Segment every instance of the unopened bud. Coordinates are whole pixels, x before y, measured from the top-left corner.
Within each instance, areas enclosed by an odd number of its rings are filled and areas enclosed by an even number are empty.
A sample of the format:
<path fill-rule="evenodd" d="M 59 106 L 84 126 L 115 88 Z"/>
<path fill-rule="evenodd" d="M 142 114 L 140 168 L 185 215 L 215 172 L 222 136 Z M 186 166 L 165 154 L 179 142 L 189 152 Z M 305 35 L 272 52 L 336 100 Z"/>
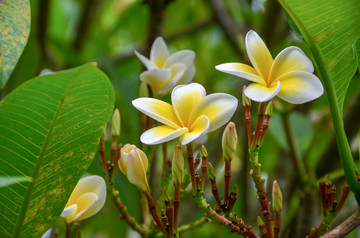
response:
<path fill-rule="evenodd" d="M 238 140 L 237 135 L 235 124 L 233 122 L 229 122 L 224 131 L 222 138 L 222 146 L 224 159 L 229 162 L 230 161 L 234 158 L 235 153 L 236 149 L 237 141 Z"/>
<path fill-rule="evenodd" d="M 178 145 L 175 148 L 175 150 L 173 156 L 172 168 L 173 184 L 178 187 L 179 186 L 180 186 L 183 180 L 184 170 L 184 159 L 181 147 L 182 146 Z"/>
<path fill-rule="evenodd" d="M 165 203 L 169 203 L 171 199 L 170 200 L 170 196 L 168 191 L 165 187 L 163 190 L 164 194 L 164 199 Z"/>
<path fill-rule="evenodd" d="M 215 170 L 211 163 L 209 161 L 207 164 L 207 173 L 209 180 L 215 180 L 216 176 Z"/>
<path fill-rule="evenodd" d="M 208 154 L 205 146 L 203 144 L 201 147 L 201 156 L 202 158 L 206 157 L 207 159 L 208 155 Z"/>
<path fill-rule="evenodd" d="M 264 227 L 265 225 L 264 221 L 262 220 L 260 216 L 257 216 L 257 223 L 258 227 Z"/>
<path fill-rule="evenodd" d="M 330 176 L 326 175 L 325 178 L 325 185 L 328 186 L 332 186 L 332 182 L 330 178 Z"/>
<path fill-rule="evenodd" d="M 111 126 L 112 130 L 112 136 L 115 137 L 119 137 L 120 133 L 121 123 L 120 113 L 117 107 L 114 111 L 112 118 Z"/>
<path fill-rule="evenodd" d="M 283 201 L 282 193 L 279 185 L 276 180 L 273 183 L 272 191 L 273 209 L 275 213 L 280 213 L 282 209 L 282 205 Z"/>
<path fill-rule="evenodd" d="M 238 189 L 236 185 L 237 184 L 235 184 L 232 189 L 231 193 L 236 194 L 238 193 Z"/>
<path fill-rule="evenodd" d="M 246 86 L 244 85 L 242 93 L 242 99 L 243 107 L 250 107 L 251 105 L 251 100 L 246 96 L 244 92 L 246 88 Z"/>
<path fill-rule="evenodd" d="M 149 89 L 147 84 L 143 82 L 140 84 L 139 95 L 139 97 L 149 97 Z"/>
<path fill-rule="evenodd" d="M 271 100 L 267 105 L 266 109 L 265 110 L 265 116 L 271 117 L 272 116 L 273 108 L 273 104 Z"/>
<path fill-rule="evenodd" d="M 120 158 L 118 162 L 119 167 L 122 172 L 128 179 L 131 183 L 135 185 L 140 189 L 145 192 L 149 192 L 150 189 L 148 183 L 146 175 L 147 170 L 148 166 L 148 160 L 146 154 L 135 146 L 134 145 L 126 144 L 121 150 L 121 154 Z"/>

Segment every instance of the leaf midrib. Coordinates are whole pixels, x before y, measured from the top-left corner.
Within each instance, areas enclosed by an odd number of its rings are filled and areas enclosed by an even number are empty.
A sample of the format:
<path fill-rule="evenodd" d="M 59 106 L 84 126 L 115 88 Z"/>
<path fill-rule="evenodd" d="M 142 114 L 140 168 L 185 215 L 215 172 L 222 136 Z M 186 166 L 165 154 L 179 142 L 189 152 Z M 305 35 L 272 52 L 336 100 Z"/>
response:
<path fill-rule="evenodd" d="M 70 82 L 65 91 L 63 96 L 61 98 L 59 103 L 55 114 L 51 124 L 49 128 L 49 131 L 45 138 L 45 140 L 43 146 L 41 150 L 32 175 L 32 179 L 34 179 L 30 183 L 25 195 L 24 201 L 21 207 L 20 214 L 17 221 L 13 235 L 13 238 L 18 238 L 20 234 L 22 225 L 23 225 L 25 218 L 28 206 L 29 206 L 30 200 L 33 190 L 35 184 L 37 179 L 37 176 L 39 172 L 44 156 L 45 152 L 47 151 L 47 147 L 53 134 L 54 128 L 56 124 L 57 119 L 61 109 L 64 104 L 64 101 L 68 94 L 72 85 L 77 78 L 77 76 L 87 67 L 84 67 L 78 71 L 74 76 L 74 77 Z"/>

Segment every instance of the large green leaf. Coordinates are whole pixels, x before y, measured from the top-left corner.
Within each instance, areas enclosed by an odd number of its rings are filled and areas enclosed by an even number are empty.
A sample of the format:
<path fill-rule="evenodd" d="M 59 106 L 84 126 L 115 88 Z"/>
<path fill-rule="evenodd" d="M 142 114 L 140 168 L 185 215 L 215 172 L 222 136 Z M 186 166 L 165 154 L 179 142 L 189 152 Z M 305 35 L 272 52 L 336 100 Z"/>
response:
<path fill-rule="evenodd" d="M 0 0 L 0 90 L 3 88 L 18 60 L 27 42 L 30 30 L 30 6 L 28 0 Z"/>
<path fill-rule="evenodd" d="M 350 81 L 356 71 L 358 62 L 356 56 L 355 44 L 360 35 L 360 1 L 356 0 L 304 0 L 300 1 L 296 0 L 278 0 L 292 19 L 312 51 L 315 59 L 319 67 L 324 66 L 326 72 L 320 72 L 324 84 L 332 83 L 331 90 L 335 90 L 337 105 L 341 113 L 342 111 L 346 92 Z M 330 81 L 328 83 L 324 77 L 328 77 Z"/>
<path fill-rule="evenodd" d="M 40 237 L 52 224 L 59 216 L 72 190 L 79 179 L 89 166 L 95 154 L 98 142 L 104 127 L 112 112 L 114 101 L 114 93 L 107 76 L 92 64 L 88 64 L 71 70 L 42 76 L 29 81 L 8 95 L 0 104 L 0 176 L 27 176 L 33 178 L 33 182 L 16 184 L 0 188 L 0 237 Z"/>

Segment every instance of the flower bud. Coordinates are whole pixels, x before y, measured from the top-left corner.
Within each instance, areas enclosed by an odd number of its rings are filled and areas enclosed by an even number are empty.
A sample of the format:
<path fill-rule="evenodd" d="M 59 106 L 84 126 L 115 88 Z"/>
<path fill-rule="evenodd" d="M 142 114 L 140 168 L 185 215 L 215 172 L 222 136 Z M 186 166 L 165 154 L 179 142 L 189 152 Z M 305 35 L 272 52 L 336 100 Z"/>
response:
<path fill-rule="evenodd" d="M 211 163 L 209 161 L 207 164 L 207 173 L 209 180 L 215 180 L 216 176 L 215 170 Z"/>
<path fill-rule="evenodd" d="M 233 122 L 229 122 L 225 129 L 225 130 L 222 137 L 222 146 L 224 159 L 229 162 L 230 161 L 233 159 L 235 154 L 237 142 L 237 136 L 235 124 Z"/>
<path fill-rule="evenodd" d="M 205 146 L 203 144 L 201 147 L 201 157 L 204 158 L 204 157 L 207 158 L 208 156 L 208 154 Z"/>
<path fill-rule="evenodd" d="M 119 137 L 120 133 L 121 123 L 120 113 L 117 107 L 114 111 L 112 118 L 111 129 L 112 127 L 112 136 L 115 137 Z"/>
<path fill-rule="evenodd" d="M 149 187 L 148 182 L 146 176 L 148 165 L 148 160 L 146 155 L 143 151 L 139 149 L 134 145 L 126 144 L 121 150 L 121 156 L 118 163 L 119 167 L 122 172 L 128 179 L 131 183 L 135 185 L 141 190 L 145 192 L 149 192 Z"/>
<path fill-rule="evenodd" d="M 257 216 L 257 223 L 258 227 L 264 227 L 265 225 L 264 221 L 262 220 L 260 216 Z"/>
<path fill-rule="evenodd" d="M 140 84 L 139 95 L 139 97 L 149 97 L 149 89 L 147 84 L 143 82 Z"/>
<path fill-rule="evenodd" d="M 246 86 L 244 85 L 242 93 L 242 99 L 243 107 L 250 107 L 251 105 L 251 100 L 246 96 L 244 92 L 246 88 Z"/>
<path fill-rule="evenodd" d="M 280 213 L 282 209 L 282 205 L 283 201 L 282 193 L 279 185 L 276 180 L 273 183 L 272 191 L 273 209 L 275 213 Z"/>
<path fill-rule="evenodd" d="M 80 221 L 90 217 L 94 215 L 101 210 L 105 203 L 106 199 L 106 184 L 103 178 L 97 175 L 93 175 L 80 179 L 78 183 L 74 189 L 61 215 L 64 219 L 66 223 L 71 223 Z"/>
<path fill-rule="evenodd" d="M 266 109 L 265 110 L 265 116 L 270 117 L 272 116 L 273 108 L 273 104 L 271 100 L 267 105 Z"/>
<path fill-rule="evenodd" d="M 181 147 L 180 145 L 177 145 L 175 148 L 174 154 L 173 155 L 172 168 L 173 184 L 178 187 L 182 184 L 184 172 L 184 159 Z"/>

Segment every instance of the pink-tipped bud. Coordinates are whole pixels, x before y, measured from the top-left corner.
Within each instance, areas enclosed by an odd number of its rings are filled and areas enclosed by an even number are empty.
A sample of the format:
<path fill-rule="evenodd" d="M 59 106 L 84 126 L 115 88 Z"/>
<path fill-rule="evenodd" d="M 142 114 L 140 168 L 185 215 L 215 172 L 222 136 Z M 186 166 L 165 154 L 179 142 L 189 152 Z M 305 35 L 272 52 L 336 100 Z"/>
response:
<path fill-rule="evenodd" d="M 122 172 L 128 179 L 131 183 L 135 185 L 141 190 L 148 193 L 150 189 L 148 183 L 146 175 L 147 170 L 148 166 L 148 159 L 145 153 L 134 145 L 126 144 L 121 150 L 121 156 L 118 163 L 119 167 Z"/>
<path fill-rule="evenodd" d="M 235 125 L 233 122 L 229 122 L 224 131 L 222 138 L 222 146 L 224 159 L 229 162 L 230 161 L 234 158 L 237 144 L 238 139 Z"/>
<path fill-rule="evenodd" d="M 273 209 L 274 212 L 279 214 L 281 212 L 282 208 L 283 199 L 281 190 L 279 185 L 276 180 L 273 183 L 272 191 Z"/>
<path fill-rule="evenodd" d="M 246 96 L 244 92 L 246 88 L 246 86 L 244 85 L 242 93 L 242 101 L 243 107 L 250 107 L 251 105 L 251 100 Z"/>
<path fill-rule="evenodd" d="M 172 168 L 173 184 L 178 187 L 181 186 L 183 180 L 184 172 L 184 159 L 182 150 L 180 145 L 177 145 L 175 148 L 174 154 L 173 155 Z"/>

